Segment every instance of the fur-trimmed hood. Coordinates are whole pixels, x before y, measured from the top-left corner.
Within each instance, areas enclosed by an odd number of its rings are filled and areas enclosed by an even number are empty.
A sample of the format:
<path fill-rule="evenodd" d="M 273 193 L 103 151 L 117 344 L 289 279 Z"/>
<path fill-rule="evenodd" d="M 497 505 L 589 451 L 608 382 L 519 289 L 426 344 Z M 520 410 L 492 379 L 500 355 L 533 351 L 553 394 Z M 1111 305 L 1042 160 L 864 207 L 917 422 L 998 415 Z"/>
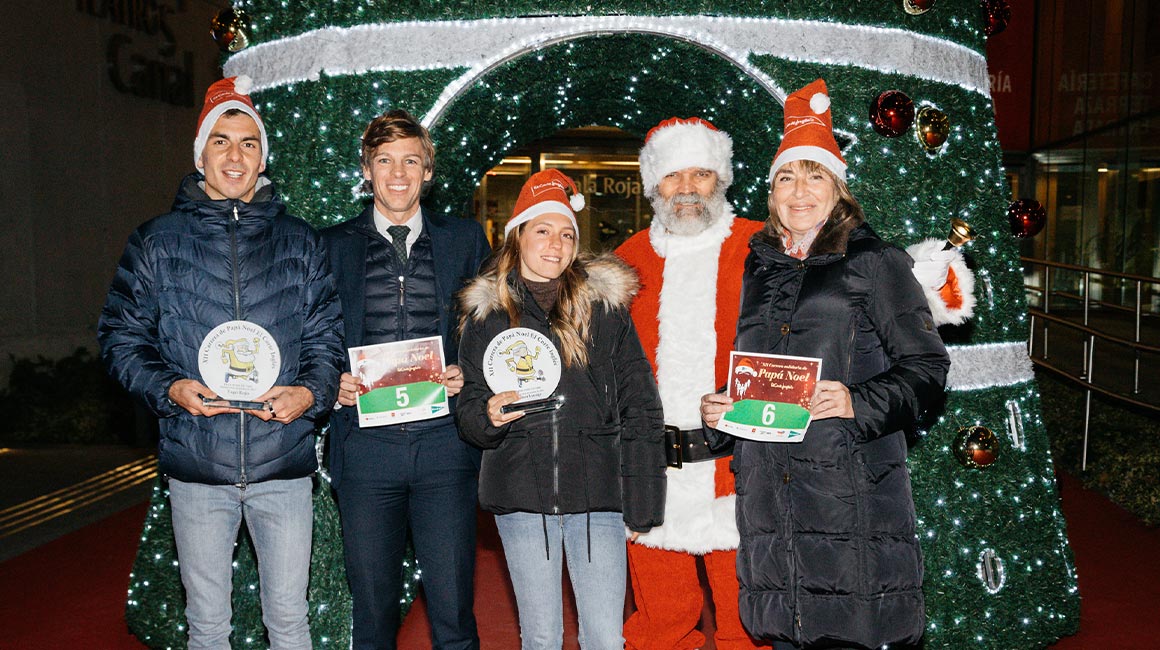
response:
<path fill-rule="evenodd" d="M 627 308 L 640 287 L 635 271 L 614 254 L 607 253 L 596 257 L 581 255 L 574 264 L 580 265 L 586 279 L 582 288 L 582 294 L 591 305 L 603 304 L 606 309 Z M 469 282 L 459 294 L 461 312 L 468 318 L 477 322 L 484 320 L 492 313 L 503 310 L 496 287 L 500 280 L 493 268 Z M 506 282 L 515 282 L 514 274 L 502 280 Z M 518 299 L 522 292 L 516 291 L 512 294 Z"/>

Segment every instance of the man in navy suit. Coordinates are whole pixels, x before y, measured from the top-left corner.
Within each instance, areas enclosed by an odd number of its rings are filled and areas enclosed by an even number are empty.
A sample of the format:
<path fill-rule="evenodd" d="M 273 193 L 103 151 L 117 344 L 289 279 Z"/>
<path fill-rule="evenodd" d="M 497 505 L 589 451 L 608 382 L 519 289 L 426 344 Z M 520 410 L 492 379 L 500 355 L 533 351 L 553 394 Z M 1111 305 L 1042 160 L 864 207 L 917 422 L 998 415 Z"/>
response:
<path fill-rule="evenodd" d="M 340 376 L 339 407 L 331 419 L 331 472 L 342 520 L 346 570 L 353 597 L 353 649 L 361 650 L 395 649 L 400 617 L 403 557 L 409 529 L 422 576 L 434 649 L 477 649 L 479 641 L 472 607 L 479 452 L 460 440 L 452 415 L 396 425 L 359 428 L 355 406 L 361 383 L 349 370 Z M 428 131 L 404 110 L 392 110 L 374 119 L 362 135 L 362 172 L 375 200 L 361 215 L 324 231 L 341 300 L 348 347 L 442 335 L 447 369 L 442 378 L 450 397 L 464 385 L 452 336 L 457 322 L 453 296 L 477 271 L 491 249 L 478 222 L 431 214 L 421 209 L 419 199 L 434 178 L 434 150 Z"/>

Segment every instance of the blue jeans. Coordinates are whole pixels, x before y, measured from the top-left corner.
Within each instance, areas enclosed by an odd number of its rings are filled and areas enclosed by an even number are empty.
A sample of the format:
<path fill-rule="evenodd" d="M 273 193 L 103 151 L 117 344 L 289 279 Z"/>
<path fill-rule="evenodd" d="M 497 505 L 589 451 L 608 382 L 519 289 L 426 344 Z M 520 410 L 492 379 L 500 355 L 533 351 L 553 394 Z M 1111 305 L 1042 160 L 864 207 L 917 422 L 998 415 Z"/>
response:
<path fill-rule="evenodd" d="M 243 489 L 230 485 L 210 485 L 169 480 L 170 501 L 181 576 L 186 593 L 186 616 L 189 628 L 189 650 L 228 649 L 232 614 L 231 598 L 234 548 L 244 518 L 257 554 L 263 622 L 268 632 L 271 650 L 311 649 L 307 602 L 312 526 L 311 477 L 290 480 L 274 480 L 249 484 Z"/>
<path fill-rule="evenodd" d="M 580 646 L 585 650 L 620 650 L 625 646 L 622 634 L 626 579 L 626 536 L 622 515 L 618 512 L 592 512 L 588 522 L 586 514 L 544 515 L 529 513 L 513 513 L 495 516 L 517 602 L 523 650 L 557 650 L 563 645 L 562 582 L 561 566 L 565 553 L 578 611 Z M 547 540 L 543 528 L 546 520 Z M 591 536 L 591 548 L 589 552 L 589 532 Z"/>

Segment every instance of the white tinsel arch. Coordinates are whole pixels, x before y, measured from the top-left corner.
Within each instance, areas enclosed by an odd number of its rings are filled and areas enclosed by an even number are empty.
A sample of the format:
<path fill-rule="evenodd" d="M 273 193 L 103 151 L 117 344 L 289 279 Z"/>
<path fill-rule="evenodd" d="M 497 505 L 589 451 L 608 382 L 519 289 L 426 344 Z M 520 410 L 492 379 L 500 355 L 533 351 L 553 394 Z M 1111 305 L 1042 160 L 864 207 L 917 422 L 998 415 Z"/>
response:
<path fill-rule="evenodd" d="M 679 38 L 722 53 L 743 68 L 753 70 L 756 80 L 764 76 L 748 62 L 751 55 L 769 55 L 796 61 L 855 66 L 959 86 L 989 97 L 989 83 L 985 56 L 951 41 L 891 28 L 775 18 L 625 15 L 621 16 L 561 16 L 449 21 L 418 21 L 325 28 L 251 47 L 233 56 L 225 66 L 226 75 L 247 74 L 255 79 L 255 91 L 317 78 L 324 72 L 330 75 L 361 74 L 369 71 L 468 68 L 463 77 L 447 89 L 466 82 L 513 54 L 554 41 L 586 34 L 643 32 Z M 785 95 L 768 79 L 772 93 L 782 101 Z"/>

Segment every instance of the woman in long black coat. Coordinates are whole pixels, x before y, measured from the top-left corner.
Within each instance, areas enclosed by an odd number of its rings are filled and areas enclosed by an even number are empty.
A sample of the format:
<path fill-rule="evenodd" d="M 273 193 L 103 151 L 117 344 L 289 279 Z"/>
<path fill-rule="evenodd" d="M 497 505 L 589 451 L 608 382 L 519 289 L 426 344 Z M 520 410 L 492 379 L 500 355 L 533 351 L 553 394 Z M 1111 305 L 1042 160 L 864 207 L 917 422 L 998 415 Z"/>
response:
<path fill-rule="evenodd" d="M 738 527 L 741 535 L 738 560 L 742 620 L 756 638 L 775 640 L 775 648 L 877 648 L 886 644 L 918 642 L 925 628 L 921 557 L 907 468 L 905 432 L 942 392 L 949 361 L 906 253 L 880 240 L 871 230 L 845 182 L 845 166 L 833 137 L 824 82 L 819 80 L 787 98 L 785 138 L 772 167 L 769 226 L 753 238 L 745 272 L 736 347 L 742 351 L 822 358 L 822 374 L 811 403 L 812 421 L 801 443 L 737 441 L 733 465 L 736 474 Z M 701 402 L 706 425 L 713 426 L 732 403 L 724 395 L 708 395 Z"/>

